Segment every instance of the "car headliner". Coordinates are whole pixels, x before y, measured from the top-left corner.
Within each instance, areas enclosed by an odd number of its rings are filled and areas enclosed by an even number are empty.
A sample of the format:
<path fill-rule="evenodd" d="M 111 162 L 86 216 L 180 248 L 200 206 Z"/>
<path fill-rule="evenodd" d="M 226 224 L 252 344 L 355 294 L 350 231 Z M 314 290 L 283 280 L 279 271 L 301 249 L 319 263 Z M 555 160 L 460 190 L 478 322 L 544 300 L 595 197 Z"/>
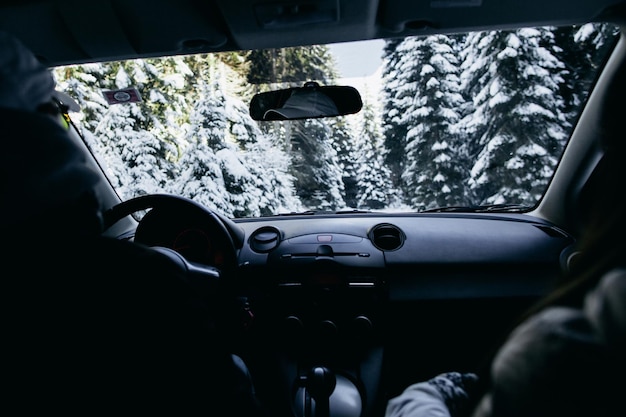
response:
<path fill-rule="evenodd" d="M 350 41 L 403 35 L 418 35 L 523 26 L 570 24 L 603 20 L 607 10 L 622 2 L 615 0 L 437 0 L 411 2 L 400 0 L 301 0 L 297 1 L 219 0 L 198 1 L 190 0 L 102 0 L 80 1 L 34 0 L 11 0 L 1 2 L 0 28 L 15 34 L 47 65 L 52 66 L 132 58 L 266 48 Z"/>

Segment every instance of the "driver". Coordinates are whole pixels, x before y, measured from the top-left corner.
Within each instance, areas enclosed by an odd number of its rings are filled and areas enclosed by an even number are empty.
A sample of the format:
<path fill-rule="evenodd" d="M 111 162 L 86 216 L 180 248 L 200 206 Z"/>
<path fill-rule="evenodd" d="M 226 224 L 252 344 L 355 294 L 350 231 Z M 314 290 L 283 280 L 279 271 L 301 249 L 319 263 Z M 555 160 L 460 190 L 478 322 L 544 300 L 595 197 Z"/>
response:
<path fill-rule="evenodd" d="M 83 156 L 67 136 L 61 123 L 62 109 L 54 89 L 55 83 L 51 74 L 20 42 L 6 33 L 0 33 L 0 100 L 1 116 L 4 121 L 5 150 L 0 157 L 3 203 L 0 207 L 0 226 L 10 235 L 27 233 L 31 230 L 49 232 L 53 234 L 62 233 L 74 236 L 100 233 L 102 227 L 101 212 L 95 190 L 99 177 L 87 166 Z"/>
<path fill-rule="evenodd" d="M 58 99 L 52 75 L 23 44 L 8 34 L 0 32 L 0 118 L 3 122 L 3 149 L 0 162 L 0 227 L 5 243 L 2 255 L 5 322 L 3 337 L 3 373 L 6 381 L 5 398 L 25 414 L 60 412 L 64 414 L 174 412 L 181 414 L 228 410 L 232 415 L 261 415 L 247 370 L 241 359 L 226 350 L 211 318 L 211 306 L 198 297 L 187 283 L 184 271 L 163 254 L 135 243 L 102 236 L 102 209 L 96 187 L 100 178 L 87 164 L 82 152 L 67 134 L 67 126 L 61 117 L 64 109 Z"/>

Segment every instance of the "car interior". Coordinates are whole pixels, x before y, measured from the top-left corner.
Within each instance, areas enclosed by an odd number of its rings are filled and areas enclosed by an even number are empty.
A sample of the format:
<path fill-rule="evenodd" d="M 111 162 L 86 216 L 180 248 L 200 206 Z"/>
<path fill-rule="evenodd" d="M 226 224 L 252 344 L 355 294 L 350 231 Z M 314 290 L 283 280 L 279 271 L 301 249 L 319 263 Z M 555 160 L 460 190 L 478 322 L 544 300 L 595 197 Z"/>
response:
<path fill-rule="evenodd" d="M 387 0 L 100 0 L 86 1 L 22 0 L 1 2 L 0 29 L 16 36 L 50 69 L 116 61 L 262 50 L 398 38 L 590 24 L 611 24 L 618 30 L 572 125 L 563 150 L 537 202 L 524 206 L 495 203 L 480 209 L 456 206 L 422 210 L 385 211 L 351 207 L 323 212 L 308 210 L 269 215 L 236 217 L 193 196 L 154 191 L 129 198 L 119 192 L 82 130 L 71 126 L 70 137 L 100 178 L 97 191 L 103 206 L 104 237 L 138 243 L 160 253 L 179 266 L 198 291 L 220 292 L 208 298 L 219 306 L 219 340 L 215 340 L 244 361 L 261 405 L 271 416 L 383 417 L 387 401 L 411 384 L 450 370 L 476 372 L 518 318 L 561 280 L 576 257 L 575 248 L 591 201 L 602 185 L 593 180 L 605 152 L 604 138 L 622 135 L 623 99 L 626 95 L 626 2 L 619 0 L 441 0 L 419 1 Z M 304 79 L 278 90 L 259 92 L 250 103 L 250 121 L 277 124 L 279 119 L 304 120 L 332 117 L 351 117 L 364 109 L 365 95 L 347 84 L 319 86 Z M 295 97 L 317 108 L 309 113 L 290 113 L 285 110 Z M 332 101 L 323 112 L 317 99 L 322 92 Z M 85 108 L 81 95 L 64 91 Z M 2 197 L 2 205 L 11 205 L 11 195 Z M 28 252 L 35 253 L 36 235 Z M 150 278 L 140 284 L 150 286 Z"/>

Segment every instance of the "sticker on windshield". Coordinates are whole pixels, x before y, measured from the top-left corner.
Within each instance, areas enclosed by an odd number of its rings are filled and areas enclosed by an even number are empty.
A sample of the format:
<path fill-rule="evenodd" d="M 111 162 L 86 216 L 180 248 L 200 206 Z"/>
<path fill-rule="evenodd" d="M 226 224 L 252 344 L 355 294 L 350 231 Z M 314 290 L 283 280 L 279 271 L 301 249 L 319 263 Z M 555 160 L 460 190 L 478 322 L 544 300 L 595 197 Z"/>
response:
<path fill-rule="evenodd" d="M 109 105 L 116 104 L 132 103 L 137 102 L 141 102 L 141 96 L 136 88 L 128 88 L 124 89 L 103 91 L 103 94 Z"/>

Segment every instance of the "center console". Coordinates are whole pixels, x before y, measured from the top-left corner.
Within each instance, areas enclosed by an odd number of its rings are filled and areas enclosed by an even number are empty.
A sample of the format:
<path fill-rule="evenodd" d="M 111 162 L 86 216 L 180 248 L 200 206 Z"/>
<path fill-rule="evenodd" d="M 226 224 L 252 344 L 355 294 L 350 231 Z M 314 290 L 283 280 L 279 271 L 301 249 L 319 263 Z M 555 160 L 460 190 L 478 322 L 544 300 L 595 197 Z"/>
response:
<path fill-rule="evenodd" d="M 271 282 L 246 299 L 251 322 L 246 343 L 250 350 L 246 353 L 259 398 L 270 410 L 272 415 L 288 417 L 373 417 L 379 406 L 379 384 L 382 368 L 384 314 L 387 297 L 384 281 L 379 274 L 384 261 L 381 254 L 363 252 L 339 255 L 330 247 L 318 244 L 306 254 L 286 253 L 273 253 L 273 277 L 263 277 L 263 283 Z"/>

